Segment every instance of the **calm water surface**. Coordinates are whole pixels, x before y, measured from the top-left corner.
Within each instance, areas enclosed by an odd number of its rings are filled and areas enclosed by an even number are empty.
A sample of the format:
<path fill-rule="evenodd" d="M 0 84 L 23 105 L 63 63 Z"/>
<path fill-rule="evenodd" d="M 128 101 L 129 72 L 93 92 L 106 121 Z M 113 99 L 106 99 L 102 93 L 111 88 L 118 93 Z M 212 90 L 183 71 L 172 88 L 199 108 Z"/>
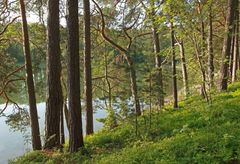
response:
<path fill-rule="evenodd" d="M 29 144 L 25 144 L 23 136 L 20 132 L 15 132 L 11 131 L 10 127 L 4 122 L 6 121 L 5 117 L 0 117 L 0 164 L 4 164 L 8 163 L 8 160 L 24 154 L 26 152 L 31 149 L 31 145 Z M 45 103 L 40 103 L 37 105 L 38 109 L 40 129 L 41 132 L 45 131 L 44 130 L 44 125 L 45 107 Z M 106 117 L 106 112 L 103 110 L 98 110 L 98 111 L 94 113 L 94 130 L 96 131 L 102 128 L 103 124 L 97 121 L 97 119 Z M 13 107 L 9 106 L 5 113 L 7 113 L 6 114 L 11 112 L 12 108 Z M 85 117 L 83 114 L 83 125 L 84 129 L 83 129 L 85 132 Z M 4 108 L 4 105 L 0 105 L 0 109 Z M 68 133 L 66 127 L 65 130 L 65 134 L 67 134 Z"/>

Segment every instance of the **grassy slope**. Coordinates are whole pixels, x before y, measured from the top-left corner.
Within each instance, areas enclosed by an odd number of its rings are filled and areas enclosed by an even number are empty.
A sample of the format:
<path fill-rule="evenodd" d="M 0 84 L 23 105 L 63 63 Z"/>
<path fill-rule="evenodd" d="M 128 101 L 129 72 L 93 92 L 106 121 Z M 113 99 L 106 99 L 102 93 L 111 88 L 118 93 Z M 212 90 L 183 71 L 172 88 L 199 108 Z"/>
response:
<path fill-rule="evenodd" d="M 208 105 L 199 97 L 193 97 L 180 104 L 181 108 L 175 111 L 171 109 L 167 109 L 158 113 L 154 113 L 152 117 L 152 124 L 150 129 L 149 124 L 149 115 L 139 118 L 139 131 L 140 135 L 136 138 L 133 119 L 111 131 L 103 131 L 90 137 L 86 138 L 86 148 L 78 153 L 71 155 L 66 153 L 32 152 L 17 159 L 13 163 L 89 163 L 107 163 L 111 164 L 120 163 L 161 163 L 165 164 L 184 163 L 226 163 L 240 159 L 240 83 L 236 83 L 230 87 L 228 92 L 213 96 L 213 101 L 212 105 Z"/>

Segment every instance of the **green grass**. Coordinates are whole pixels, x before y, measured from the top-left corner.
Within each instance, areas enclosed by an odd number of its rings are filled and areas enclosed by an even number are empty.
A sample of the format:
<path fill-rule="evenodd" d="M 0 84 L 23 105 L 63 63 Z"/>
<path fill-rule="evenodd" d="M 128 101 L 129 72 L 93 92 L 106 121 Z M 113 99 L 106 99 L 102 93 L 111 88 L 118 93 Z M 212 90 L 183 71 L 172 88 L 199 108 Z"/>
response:
<path fill-rule="evenodd" d="M 124 164 L 129 163 L 133 164 L 144 163 L 154 163 L 171 164 L 178 163 L 182 164 L 195 163 L 203 164 L 226 163 L 240 162 L 240 83 L 235 83 L 229 87 L 229 91 L 224 93 L 218 94 L 212 96 L 212 104 L 210 105 L 203 101 L 200 97 L 196 96 L 180 103 L 180 108 L 176 110 L 168 108 L 159 112 L 154 112 L 152 116 L 152 123 L 150 129 L 149 120 L 149 115 L 146 111 L 143 117 L 139 117 L 139 135 L 135 136 L 135 130 L 134 119 L 126 122 L 111 131 L 107 131 L 103 130 L 96 134 L 85 139 L 85 148 L 77 153 L 72 155 L 65 153 L 61 153 L 55 152 L 51 154 L 44 152 L 32 152 L 18 158 L 10 163 L 83 163 Z"/>

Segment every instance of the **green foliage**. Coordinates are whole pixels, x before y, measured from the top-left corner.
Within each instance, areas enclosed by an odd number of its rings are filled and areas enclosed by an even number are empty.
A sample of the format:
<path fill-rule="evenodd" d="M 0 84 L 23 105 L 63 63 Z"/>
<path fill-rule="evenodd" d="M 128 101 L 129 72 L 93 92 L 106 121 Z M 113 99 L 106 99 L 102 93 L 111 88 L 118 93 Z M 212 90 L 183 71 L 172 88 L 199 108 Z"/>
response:
<path fill-rule="evenodd" d="M 118 147 L 119 148 L 120 148 L 127 145 L 125 144 L 128 144 L 129 140 L 132 139 L 133 135 L 131 132 L 134 131 L 133 127 L 130 125 L 124 125 L 124 128 L 121 127 L 123 126 L 120 126 L 114 129 L 110 130 L 103 130 L 103 131 L 92 136 L 89 136 L 85 138 L 86 146 L 86 148 L 92 149 L 92 150 L 96 149 L 103 148 L 113 149 Z"/>
<path fill-rule="evenodd" d="M 176 110 L 168 108 L 164 110 L 152 113 L 152 126 L 150 130 L 148 122 L 149 120 L 147 111 L 144 116 L 139 118 L 139 136 L 135 136 L 134 121 L 126 122 L 114 129 L 110 130 L 103 130 L 96 134 L 85 138 L 85 149 L 76 154 L 70 155 L 66 153 L 59 155 L 47 156 L 40 152 L 33 152 L 25 155 L 11 163 L 28 163 L 35 162 L 50 163 L 55 162 L 66 163 L 69 161 L 76 163 L 102 163 L 106 164 L 117 163 L 181 163 L 227 163 L 231 161 L 236 161 L 240 160 L 240 131 L 239 118 L 240 112 L 239 107 L 240 87 L 240 83 L 230 85 L 228 92 L 222 93 L 214 96 L 212 105 L 208 105 L 198 96 L 192 97 L 185 101 L 180 103 L 180 108 Z"/>
<path fill-rule="evenodd" d="M 18 109 L 18 107 L 14 107 L 16 111 L 15 113 L 15 111 L 11 114 L 5 117 L 7 117 L 6 123 L 11 127 L 11 130 L 15 131 L 19 131 L 23 133 L 27 132 L 27 128 L 30 126 L 29 115 L 27 110 L 25 109 Z"/>
<path fill-rule="evenodd" d="M 116 127 L 117 125 L 117 120 L 115 111 L 111 108 L 107 109 L 106 109 L 108 114 L 106 118 L 103 118 L 96 120 L 103 123 L 104 124 L 104 128 L 107 129 L 112 129 Z"/>
<path fill-rule="evenodd" d="M 29 153 L 25 154 L 22 158 L 17 159 L 17 163 L 22 164 L 27 163 L 31 164 L 36 163 L 46 162 L 48 161 L 48 157 L 40 151 L 36 151 Z M 14 161 L 10 161 L 9 163 L 14 163 Z"/>

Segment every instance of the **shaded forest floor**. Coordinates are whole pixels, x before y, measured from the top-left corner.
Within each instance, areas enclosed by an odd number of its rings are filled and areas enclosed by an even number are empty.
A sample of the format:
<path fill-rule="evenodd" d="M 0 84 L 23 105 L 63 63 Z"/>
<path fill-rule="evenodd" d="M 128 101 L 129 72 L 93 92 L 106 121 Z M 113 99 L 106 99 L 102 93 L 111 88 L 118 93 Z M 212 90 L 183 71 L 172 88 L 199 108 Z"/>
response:
<path fill-rule="evenodd" d="M 130 163 L 161 163 L 166 164 L 183 163 L 198 163 L 202 164 L 207 163 L 211 164 L 218 163 L 240 163 L 240 83 L 235 83 L 229 87 L 229 91 L 221 94 L 216 94 L 212 96 L 212 105 L 208 104 L 198 96 L 192 97 L 187 100 L 180 103 L 180 108 L 176 110 L 171 109 L 170 107 L 158 112 L 153 112 L 151 119 L 151 127 L 150 124 L 150 117 L 148 112 L 139 118 L 138 131 L 138 135 L 135 134 L 135 119 L 130 119 L 116 128 L 110 131 L 104 130 L 96 134 L 85 139 L 85 148 L 75 154 L 71 155 L 67 153 L 53 152 L 40 152 L 42 151 L 31 152 L 9 163 L 20 163 L 24 164 L 31 163 L 46 163 L 50 164 L 61 163 L 71 164 L 78 163 L 105 163 L 109 164 Z"/>

